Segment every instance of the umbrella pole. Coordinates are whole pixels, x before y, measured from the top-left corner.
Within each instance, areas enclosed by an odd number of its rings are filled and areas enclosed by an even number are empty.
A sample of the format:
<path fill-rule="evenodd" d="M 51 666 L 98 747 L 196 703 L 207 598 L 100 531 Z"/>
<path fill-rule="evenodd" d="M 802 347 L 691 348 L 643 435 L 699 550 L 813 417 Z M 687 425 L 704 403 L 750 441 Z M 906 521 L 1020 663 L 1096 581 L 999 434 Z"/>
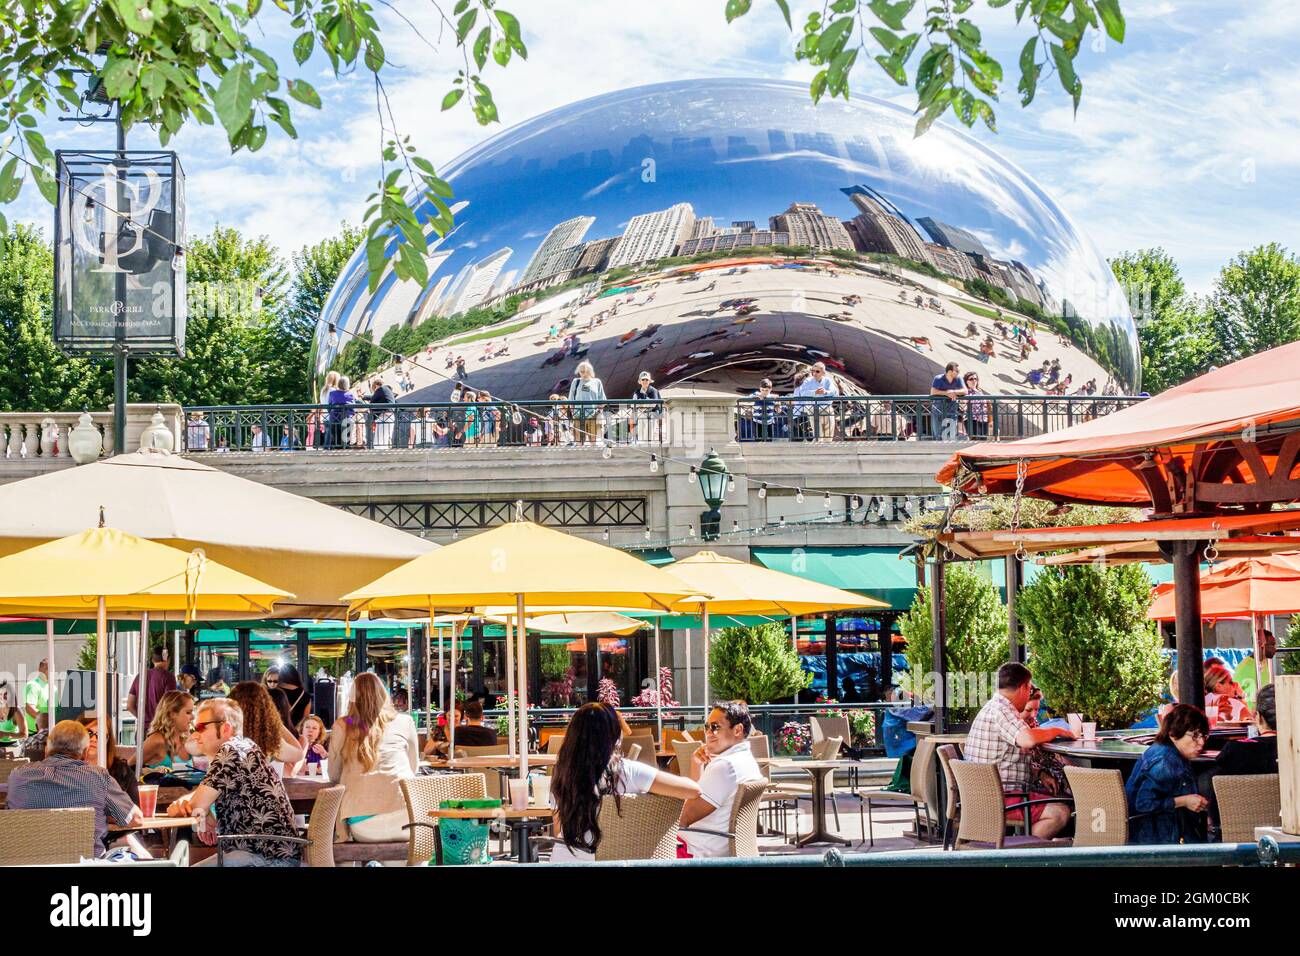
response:
<path fill-rule="evenodd" d="M 47 665 L 47 690 L 48 728 L 52 728 L 57 721 L 56 715 L 57 699 L 55 677 L 57 673 L 54 657 L 54 623 L 53 619 L 46 619 Z"/>
<path fill-rule="evenodd" d="M 523 594 L 516 594 L 516 632 L 520 637 L 517 659 L 518 674 L 517 678 L 518 702 L 519 779 L 527 782 L 528 768 L 527 694 L 527 684 L 525 608 L 525 599 Z"/>
<path fill-rule="evenodd" d="M 181 666 L 180 661 L 180 634 L 179 630 L 173 630 L 173 651 L 172 655 L 173 671 L 173 676 L 177 683 L 179 683 L 180 671 Z M 164 614 L 163 627 L 164 646 L 166 639 L 166 620 Z"/>
<path fill-rule="evenodd" d="M 1251 618 L 1252 630 L 1252 656 L 1254 661 L 1255 679 L 1255 696 L 1257 700 L 1259 691 L 1263 686 L 1262 678 L 1261 655 L 1262 651 L 1261 630 L 1262 622 L 1258 615 L 1252 614 Z"/>
<path fill-rule="evenodd" d="M 430 733 L 432 732 L 431 711 L 431 688 L 430 684 L 431 678 L 431 632 L 433 627 L 431 616 L 430 623 L 423 628 L 425 674 L 425 693 L 424 697 L 426 725 Z"/>
<path fill-rule="evenodd" d="M 135 724 L 136 728 L 135 767 L 136 779 L 138 780 L 142 771 L 143 741 L 147 729 L 143 724 L 144 704 L 147 697 L 147 687 L 148 669 L 151 665 L 149 650 L 149 617 L 147 612 L 141 612 L 139 671 L 137 682 L 137 695 Z"/>
<path fill-rule="evenodd" d="M 452 629 L 452 643 L 450 655 L 451 672 L 450 677 L 450 700 L 446 709 L 448 715 L 448 751 L 447 758 L 450 763 L 454 758 L 454 749 L 457 679 L 457 660 L 459 637 L 459 632 L 465 622 L 453 622 Z"/>
<path fill-rule="evenodd" d="M 512 627 L 512 619 L 507 615 L 504 619 L 505 633 L 506 702 L 508 729 L 508 754 L 513 757 L 517 752 L 515 728 L 515 701 L 514 654 L 513 646 L 514 640 L 514 634 L 518 629 L 518 617 Z"/>
<path fill-rule="evenodd" d="M 100 596 L 97 603 L 97 625 L 95 693 L 95 709 L 97 724 L 97 732 L 102 735 L 107 734 L 106 681 L 106 653 L 107 631 L 106 606 L 105 598 Z M 100 745 L 97 749 L 97 765 L 106 769 L 106 747 Z"/>
<path fill-rule="evenodd" d="M 708 604 L 704 604 L 702 620 L 703 634 L 703 702 L 705 710 L 705 721 L 710 708 L 709 689 L 709 671 L 710 629 Z"/>
<path fill-rule="evenodd" d="M 796 655 L 798 655 L 798 642 L 797 621 L 797 617 L 792 615 L 790 619 L 791 627 L 792 648 Z"/>
<path fill-rule="evenodd" d="M 439 678 L 438 691 L 438 700 L 440 713 L 445 709 L 445 696 L 443 680 L 445 670 L 444 664 L 443 630 L 440 626 L 437 630 L 438 636 L 438 674 Z M 432 732 L 432 723 L 430 726 L 430 732 Z"/>
<path fill-rule="evenodd" d="M 691 629 L 687 628 L 685 632 L 685 648 L 686 664 L 685 668 L 686 688 L 686 698 L 685 703 L 689 706 L 693 700 L 692 685 L 692 668 L 691 645 Z"/>
<path fill-rule="evenodd" d="M 654 628 L 654 670 L 657 734 L 661 747 L 663 744 L 662 693 L 660 657 L 660 629 L 658 619 L 656 618 Z"/>

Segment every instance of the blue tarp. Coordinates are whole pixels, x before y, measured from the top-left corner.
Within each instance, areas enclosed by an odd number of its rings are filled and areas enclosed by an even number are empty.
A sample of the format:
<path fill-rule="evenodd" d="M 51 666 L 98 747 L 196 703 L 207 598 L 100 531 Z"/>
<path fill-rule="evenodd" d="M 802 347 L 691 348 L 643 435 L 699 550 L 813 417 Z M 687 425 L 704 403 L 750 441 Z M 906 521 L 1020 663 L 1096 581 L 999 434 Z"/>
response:
<path fill-rule="evenodd" d="M 838 653 L 837 658 L 837 669 L 840 686 L 835 693 L 827 693 L 825 655 L 801 655 L 800 660 L 803 670 L 813 675 L 812 689 L 831 697 L 838 697 L 846 678 L 853 680 L 856 687 L 863 689 L 869 685 L 875 687 L 879 682 L 879 652 L 857 652 L 853 653 Z M 892 670 L 905 672 L 909 669 L 903 653 L 893 653 Z"/>

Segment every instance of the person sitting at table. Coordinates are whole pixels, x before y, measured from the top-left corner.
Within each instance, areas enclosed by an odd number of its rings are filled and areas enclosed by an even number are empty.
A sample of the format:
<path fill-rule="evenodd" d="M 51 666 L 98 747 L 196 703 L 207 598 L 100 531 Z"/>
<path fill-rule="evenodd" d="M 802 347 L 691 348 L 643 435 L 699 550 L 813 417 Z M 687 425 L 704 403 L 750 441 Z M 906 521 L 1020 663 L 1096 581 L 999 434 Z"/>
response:
<path fill-rule="evenodd" d="M 1270 683 L 1261 688 L 1256 699 L 1255 723 L 1258 730 L 1257 737 L 1228 740 L 1216 756 L 1215 767 L 1216 773 L 1233 775 L 1250 774 L 1275 774 L 1279 772 L 1278 761 L 1278 741 L 1276 727 L 1276 704 L 1274 684 Z"/>
<path fill-rule="evenodd" d="M 1170 844 L 1182 842 L 1203 842 L 1199 826 L 1185 826 L 1177 813 L 1181 809 L 1199 815 L 1209 807 L 1209 799 L 1199 795 L 1191 761 L 1201 753 L 1209 733 L 1209 722 L 1204 713 L 1189 704 L 1176 704 L 1164 718 L 1154 741 L 1139 758 L 1125 786 L 1128 812 L 1136 818 L 1131 821 L 1130 840 L 1136 844 Z"/>
<path fill-rule="evenodd" d="M 203 781 L 190 793 L 172 802 L 167 809 L 168 817 L 194 817 L 198 839 L 212 845 L 218 834 L 270 837 L 298 837 L 293 808 L 281 780 L 258 745 L 244 734 L 244 714 L 236 702 L 227 698 L 212 698 L 199 702 L 190 744 L 210 760 Z M 300 865 L 301 845 L 284 840 L 266 839 L 229 840 L 224 850 L 225 867 L 292 867 Z M 196 865 L 217 865 L 217 856 L 212 856 Z"/>
<path fill-rule="evenodd" d="M 704 744 L 693 753 L 687 775 L 700 786 L 700 795 L 687 801 L 683 808 L 680 823 L 683 828 L 694 827 L 726 833 L 730 828 L 731 813 L 739 785 L 760 778 L 762 773 L 752 753 L 748 738 L 752 728 L 752 721 L 746 704 L 741 701 L 722 701 L 714 705 L 704 726 Z M 691 857 L 719 856 L 726 853 L 729 843 L 728 837 L 702 832 L 683 832 L 679 838 Z"/>
<path fill-rule="evenodd" d="M 240 707 L 243 717 L 243 735 L 254 742 L 270 761 L 279 761 L 290 768 L 303 758 L 303 751 L 296 736 L 285 725 L 266 686 L 256 681 L 238 682 L 230 692 L 229 698 Z"/>
<path fill-rule="evenodd" d="M 328 756 L 330 781 L 346 787 L 336 832 L 337 841 L 386 842 L 406 839 L 406 832 L 402 828 L 409 820 L 399 781 L 416 775 L 418 765 L 418 735 L 411 715 L 395 711 L 383 682 L 374 672 L 363 672 L 355 677 L 348 714 L 331 729 Z"/>
<path fill-rule="evenodd" d="M 479 698 L 474 698 L 464 702 L 461 706 L 464 723 L 456 727 L 456 745 L 469 747 L 494 746 L 499 742 L 496 728 L 484 725 L 484 710 L 483 701 Z"/>
<path fill-rule="evenodd" d="M 0 743 L 12 743 L 26 737 L 28 733 L 27 720 L 22 708 L 18 706 L 15 692 L 8 682 L 0 679 Z"/>
<path fill-rule="evenodd" d="M 39 761 L 44 759 L 49 730 L 49 716 L 48 711 L 42 711 L 36 715 L 36 732 L 27 736 L 22 742 L 20 748 L 20 756 L 31 761 Z"/>
<path fill-rule="evenodd" d="M 1032 695 L 1032 674 L 1028 668 L 1017 662 L 1006 662 L 997 671 L 998 690 L 983 706 L 972 723 L 964 749 L 964 760 L 977 763 L 991 763 L 997 766 L 1004 790 L 1004 802 L 1009 808 L 1026 800 L 1040 800 L 1057 795 L 1056 783 L 1049 773 L 1031 777 L 1030 753 L 1041 744 L 1060 738 L 1074 739 L 1074 735 L 1069 729 L 1029 727 L 1022 717 Z M 1043 802 L 1028 806 L 1031 834 L 1041 839 L 1051 839 L 1061 832 L 1070 820 L 1070 807 L 1067 803 Z M 1024 820 L 1025 807 L 1007 811 L 1008 824 Z"/>
<path fill-rule="evenodd" d="M 592 702 L 579 707 L 568 725 L 552 776 L 551 803 L 554 808 L 557 841 L 552 851 L 551 862 L 570 862 L 593 859 L 601 838 L 598 821 L 602 799 L 612 795 L 618 807 L 623 796 L 653 793 L 684 800 L 694 800 L 701 795 L 701 787 L 695 780 L 670 774 L 638 761 L 623 760 L 620 748 L 622 733 L 619 716 L 613 707 L 601 702 Z"/>
<path fill-rule="evenodd" d="M 424 757 L 447 757 L 448 753 L 452 728 L 454 724 L 457 745 L 461 743 L 460 734 L 464 722 L 463 701 L 455 700 L 452 709 L 439 715 L 436 731 L 429 735 L 422 753 Z"/>
<path fill-rule="evenodd" d="M 149 732 L 143 742 L 142 764 L 146 768 L 160 770 L 164 773 L 183 767 L 192 768 L 192 758 L 185 747 L 195 707 L 194 700 L 187 692 L 178 690 L 165 693 L 158 703 Z"/>
<path fill-rule="evenodd" d="M 1066 795 L 1071 793 L 1064 771 L 1064 762 L 1060 756 L 1041 747 L 1035 747 L 1029 752 L 1030 780 L 1041 779 L 1043 774 L 1050 776 L 1054 783 L 1056 794 Z M 1021 717 L 1029 728 L 1034 729 L 1039 727 L 1038 717 L 1043 704 L 1043 696 L 1041 690 L 1031 682 L 1031 690 L 1029 702 L 1021 713 Z"/>
<path fill-rule="evenodd" d="M 138 803 L 138 782 L 136 778 L 134 765 L 128 762 L 117 755 L 115 737 L 110 726 L 107 731 L 101 734 L 98 727 L 98 720 L 94 717 L 81 719 L 81 723 L 86 727 L 89 739 L 88 761 L 97 764 L 99 749 L 102 745 L 105 749 L 105 765 L 110 775 L 134 802 Z"/>
<path fill-rule="evenodd" d="M 1223 663 L 1208 663 L 1204 671 L 1205 703 L 1205 712 L 1213 724 L 1223 721 L 1244 721 L 1250 719 L 1251 714 L 1244 700 L 1244 695 L 1240 686 L 1234 681 L 1231 673 Z"/>
<path fill-rule="evenodd" d="M 304 758 L 297 763 L 294 769 L 294 775 L 309 775 L 312 771 L 312 764 L 319 766 L 328 756 L 328 734 L 324 722 L 319 715 L 312 714 L 304 718 L 299 740 L 304 752 Z"/>
<path fill-rule="evenodd" d="M 48 734 L 46 758 L 39 762 L 17 765 L 8 777 L 7 804 L 8 809 L 45 809 L 90 808 L 94 810 L 96 843 L 102 847 L 108 838 L 108 821 L 121 825 L 143 823 L 143 817 L 136 803 L 106 771 L 95 764 L 89 730 L 76 720 L 61 720 Z"/>

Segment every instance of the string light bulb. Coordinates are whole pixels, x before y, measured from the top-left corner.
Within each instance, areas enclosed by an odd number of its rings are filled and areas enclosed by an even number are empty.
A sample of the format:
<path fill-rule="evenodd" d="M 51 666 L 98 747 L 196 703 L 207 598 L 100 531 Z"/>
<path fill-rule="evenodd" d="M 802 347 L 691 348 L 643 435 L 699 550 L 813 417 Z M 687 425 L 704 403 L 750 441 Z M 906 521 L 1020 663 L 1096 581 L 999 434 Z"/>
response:
<path fill-rule="evenodd" d="M 610 532 L 608 528 L 604 528 L 603 533 L 603 540 L 607 542 L 610 540 Z"/>
<path fill-rule="evenodd" d="M 186 268 L 185 249 L 180 245 L 176 245 L 171 263 L 171 267 L 174 272 L 183 273 Z"/>
<path fill-rule="evenodd" d="M 327 345 L 332 349 L 338 347 L 339 341 L 335 322 L 330 322 L 328 325 Z"/>
<path fill-rule="evenodd" d="M 693 538 L 695 537 L 695 529 L 693 524 L 688 524 L 688 537 Z"/>
<path fill-rule="evenodd" d="M 760 486 L 758 493 L 758 497 L 761 499 L 765 499 L 767 496 L 767 488 L 768 486 L 766 482 L 762 482 Z"/>
<path fill-rule="evenodd" d="M 739 532 L 739 528 L 738 521 L 733 520 L 733 524 L 732 533 L 735 534 Z"/>
<path fill-rule="evenodd" d="M 459 529 L 454 527 L 453 531 L 453 535 L 452 535 L 454 540 L 459 538 Z"/>
<path fill-rule="evenodd" d="M 606 443 L 603 448 L 602 453 L 602 458 L 607 460 L 613 458 L 612 443 Z"/>
<path fill-rule="evenodd" d="M 695 483 L 697 478 L 697 470 L 695 466 L 691 466 L 687 478 L 688 482 Z"/>
<path fill-rule="evenodd" d="M 804 503 L 804 497 L 802 488 L 796 488 L 796 503 Z"/>
<path fill-rule="evenodd" d="M 729 476 L 728 480 L 727 489 L 728 492 L 734 492 L 736 488 L 736 482 L 734 476 Z"/>
<path fill-rule="evenodd" d="M 647 527 L 644 532 L 644 539 L 648 541 L 651 539 L 651 530 Z"/>
<path fill-rule="evenodd" d="M 824 506 L 827 510 L 831 509 L 832 505 L 831 497 L 829 492 L 825 492 L 823 502 Z"/>
<path fill-rule="evenodd" d="M 512 423 L 516 426 L 522 425 L 522 416 L 520 412 L 516 409 L 512 414 L 511 419 Z"/>
<path fill-rule="evenodd" d="M 786 520 L 783 515 L 779 517 L 779 528 L 786 528 Z"/>
<path fill-rule="evenodd" d="M 650 463 L 649 467 L 651 473 L 657 473 L 659 470 L 659 465 L 658 456 L 653 453 L 650 457 Z"/>
<path fill-rule="evenodd" d="M 95 222 L 95 202 L 93 198 L 87 196 L 83 214 L 84 223 L 92 226 Z"/>

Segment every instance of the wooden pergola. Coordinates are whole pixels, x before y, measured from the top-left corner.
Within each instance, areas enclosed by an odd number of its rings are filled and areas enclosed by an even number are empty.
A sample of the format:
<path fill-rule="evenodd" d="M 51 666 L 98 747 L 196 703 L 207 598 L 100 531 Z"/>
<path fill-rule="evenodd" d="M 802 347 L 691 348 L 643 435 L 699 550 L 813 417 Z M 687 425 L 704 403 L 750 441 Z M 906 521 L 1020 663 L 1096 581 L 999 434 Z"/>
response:
<path fill-rule="evenodd" d="M 1263 541 L 1300 527 L 1300 512 L 1274 509 L 1300 501 L 1300 390 L 1296 386 L 1295 369 L 1300 367 L 1300 343 L 1293 343 L 1216 370 L 1127 409 L 1057 432 L 1013 442 L 976 444 L 954 455 L 936 477 L 964 499 L 990 494 L 1032 497 L 1061 503 L 1130 506 L 1149 510 L 1148 520 L 1118 525 L 940 534 L 940 558 L 933 565 L 937 594 L 942 594 L 943 549 L 964 558 L 1092 548 L 1096 554 L 1159 555 L 1172 564 L 1177 598 L 1176 625 L 1180 700 L 1199 704 L 1203 699 L 1199 564 L 1208 549 L 1233 556 L 1295 549 L 1296 540 Z M 942 601 L 936 601 L 936 651 L 947 642 Z M 1014 616 L 1014 582 L 1009 574 L 1007 585 Z"/>

